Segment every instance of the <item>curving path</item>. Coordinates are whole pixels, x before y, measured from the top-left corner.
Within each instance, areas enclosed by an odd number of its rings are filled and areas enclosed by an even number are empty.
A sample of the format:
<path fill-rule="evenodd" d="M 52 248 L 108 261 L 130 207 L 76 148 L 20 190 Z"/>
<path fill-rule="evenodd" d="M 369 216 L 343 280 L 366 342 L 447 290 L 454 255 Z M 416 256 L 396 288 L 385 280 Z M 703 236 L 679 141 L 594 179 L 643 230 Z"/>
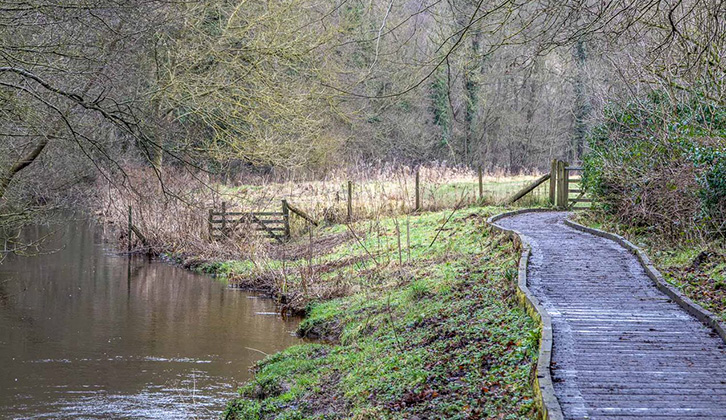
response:
<path fill-rule="evenodd" d="M 565 225 L 566 212 L 527 213 L 498 220 L 496 225 L 517 231 L 532 247 L 528 270 L 528 286 L 551 316 L 554 342 L 551 371 L 555 392 L 566 419 L 726 419 L 726 345 L 716 333 L 691 316 L 657 289 L 634 255 L 613 241 L 576 230 Z"/>

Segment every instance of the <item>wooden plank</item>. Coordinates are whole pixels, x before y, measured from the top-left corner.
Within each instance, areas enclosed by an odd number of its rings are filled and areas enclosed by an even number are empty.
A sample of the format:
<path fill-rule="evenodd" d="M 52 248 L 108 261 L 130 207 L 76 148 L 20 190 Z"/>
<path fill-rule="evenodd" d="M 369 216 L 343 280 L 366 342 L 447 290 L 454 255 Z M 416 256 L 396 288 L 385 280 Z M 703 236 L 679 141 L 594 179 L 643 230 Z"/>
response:
<path fill-rule="evenodd" d="M 260 230 L 269 231 L 267 230 L 276 231 L 283 231 L 285 230 L 284 226 L 275 227 L 271 227 L 267 226 L 266 228 L 261 227 L 261 225 L 257 224 L 253 226 L 249 228 L 255 230 Z M 212 232 L 220 232 L 220 234 L 223 230 L 221 227 L 216 226 L 212 228 Z M 233 230 L 234 229 L 227 226 L 224 230 L 229 231 Z"/>
<path fill-rule="evenodd" d="M 226 218 L 226 223 L 235 223 L 248 222 L 250 223 L 254 221 L 251 216 L 247 217 L 238 218 L 234 219 Z M 259 222 L 263 223 L 272 224 L 283 224 L 285 220 L 281 219 L 262 219 L 258 218 Z M 221 219 L 213 219 L 211 223 L 216 224 L 222 223 L 225 221 Z"/>
<path fill-rule="evenodd" d="M 579 198 L 575 199 L 570 199 L 570 202 L 592 202 L 592 200 L 588 198 Z"/>
<path fill-rule="evenodd" d="M 305 212 L 287 202 L 287 206 L 289 210 L 316 226 L 320 225 L 317 221 Z"/>
<path fill-rule="evenodd" d="M 551 163 L 550 179 L 549 192 L 549 201 L 551 205 L 556 205 L 556 193 L 557 171 L 557 160 L 553 159 Z"/>
<path fill-rule="evenodd" d="M 212 216 L 241 216 L 251 214 L 258 216 L 283 216 L 283 212 L 225 212 L 227 213 L 219 212 L 212 212 Z"/>
<path fill-rule="evenodd" d="M 266 224 L 258 223 L 254 222 L 256 223 L 252 223 L 253 227 L 250 228 L 255 229 L 257 229 L 253 226 L 262 226 L 263 225 L 267 227 L 267 229 L 274 230 L 284 229 L 284 225 L 282 226 L 276 226 L 274 225 L 279 225 L 279 223 L 274 224 Z M 224 229 L 217 225 L 212 226 L 212 231 L 222 231 Z M 240 226 L 232 226 L 234 227 L 226 226 L 224 230 L 232 230 L 238 227 Z M 262 228 L 260 227 L 260 229 L 264 229 Z"/>
<path fill-rule="evenodd" d="M 567 207 L 568 202 L 569 198 L 569 193 L 568 191 L 570 187 L 569 186 L 570 179 L 569 176 L 570 172 L 569 170 L 566 162 L 563 162 L 563 167 L 564 165 L 563 172 L 564 172 L 563 177 L 563 192 L 564 198 L 563 203 L 565 203 L 565 207 Z"/>
<path fill-rule="evenodd" d="M 259 226 L 260 226 L 265 229 L 271 237 L 277 240 L 278 242 L 283 243 L 282 239 L 276 234 L 275 235 L 274 231 L 263 223 L 260 222 L 258 218 L 253 215 L 250 216 L 253 218 L 253 221 L 258 222 Z"/>
<path fill-rule="evenodd" d="M 582 167 L 569 166 L 565 168 L 568 170 L 575 171 L 581 171 L 585 169 Z"/>
<path fill-rule="evenodd" d="M 290 235 L 289 212 L 290 211 L 289 206 L 286 200 L 283 199 L 281 202 L 282 206 L 283 219 L 284 225 L 284 232 L 285 238 L 289 239 L 291 235 Z"/>
<path fill-rule="evenodd" d="M 564 189 L 565 181 L 565 164 L 562 160 L 558 160 L 557 165 L 557 200 L 556 207 L 562 209 L 567 206 L 566 199 L 566 193 Z"/>
<path fill-rule="evenodd" d="M 572 193 L 580 193 L 584 190 L 578 189 L 569 189 L 568 191 Z"/>
<path fill-rule="evenodd" d="M 517 201 L 530 192 L 546 181 L 550 179 L 550 174 L 545 174 L 515 194 L 509 199 L 505 202 L 508 204 L 512 204 Z"/>

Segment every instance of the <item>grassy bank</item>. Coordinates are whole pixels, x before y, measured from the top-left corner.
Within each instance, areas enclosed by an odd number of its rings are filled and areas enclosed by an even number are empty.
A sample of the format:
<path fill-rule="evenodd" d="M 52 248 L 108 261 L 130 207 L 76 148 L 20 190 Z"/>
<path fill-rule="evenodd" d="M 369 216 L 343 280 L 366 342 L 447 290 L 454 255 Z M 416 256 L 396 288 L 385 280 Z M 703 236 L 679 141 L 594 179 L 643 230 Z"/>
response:
<path fill-rule="evenodd" d="M 726 244 L 721 240 L 686 240 L 676 242 L 651 228 L 640 228 L 617 223 L 613 218 L 598 212 L 589 212 L 578 215 L 577 221 L 595 228 L 617 233 L 644 249 L 663 276 L 665 280 L 679 289 L 687 296 L 705 308 L 713 312 L 726 322 Z"/>
<path fill-rule="evenodd" d="M 230 403 L 224 416 L 229 419 L 432 419 L 531 418 L 535 414 L 530 383 L 538 347 L 539 332 L 534 321 L 517 305 L 514 290 L 517 273 L 517 254 L 509 241 L 490 232 L 484 222 L 494 209 L 462 209 L 407 217 L 362 221 L 349 226 L 332 226 L 316 232 L 311 243 L 300 240 L 290 245 L 286 254 L 271 255 L 264 264 L 227 262 L 202 267 L 226 275 L 231 282 L 247 282 L 264 275 L 288 293 L 290 304 L 306 307 L 307 316 L 300 328 L 301 335 L 324 338 L 322 342 L 300 345 L 266 358 L 255 367 L 256 377 L 240 389 L 240 398 Z M 306 244 L 313 253 L 303 253 Z"/>

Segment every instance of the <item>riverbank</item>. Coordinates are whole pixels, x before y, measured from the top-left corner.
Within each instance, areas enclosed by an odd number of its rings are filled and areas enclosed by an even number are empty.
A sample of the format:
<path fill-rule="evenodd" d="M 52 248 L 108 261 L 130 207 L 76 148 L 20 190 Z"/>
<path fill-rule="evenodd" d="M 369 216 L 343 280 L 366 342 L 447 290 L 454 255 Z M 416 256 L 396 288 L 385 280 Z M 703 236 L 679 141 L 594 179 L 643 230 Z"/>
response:
<path fill-rule="evenodd" d="M 492 232 L 484 221 L 499 208 L 469 208 L 393 218 L 386 218 L 323 228 L 313 234 L 313 241 L 307 240 L 308 253 L 270 255 L 264 263 L 233 261 L 199 265 L 199 269 L 225 276 L 230 283 L 249 286 L 261 276 L 283 295 L 289 308 L 302 308 L 307 316 L 298 331 L 301 336 L 323 338 L 321 342 L 296 346 L 270 356 L 254 366 L 255 378 L 240 389 L 240 397 L 229 404 L 225 413 L 226 419 L 319 418 L 421 419 L 532 418 L 535 413 L 531 385 L 540 336 L 537 325 L 516 302 L 517 253 L 509 239 Z M 299 240 L 289 246 L 304 250 L 305 241 Z"/>
<path fill-rule="evenodd" d="M 668 283 L 678 288 L 682 293 L 726 322 L 726 244 L 721 240 L 686 241 L 678 243 L 666 238 L 649 228 L 639 228 L 618 223 L 613 218 L 599 212 L 588 212 L 577 215 L 576 221 L 591 227 L 619 234 L 644 250 Z"/>

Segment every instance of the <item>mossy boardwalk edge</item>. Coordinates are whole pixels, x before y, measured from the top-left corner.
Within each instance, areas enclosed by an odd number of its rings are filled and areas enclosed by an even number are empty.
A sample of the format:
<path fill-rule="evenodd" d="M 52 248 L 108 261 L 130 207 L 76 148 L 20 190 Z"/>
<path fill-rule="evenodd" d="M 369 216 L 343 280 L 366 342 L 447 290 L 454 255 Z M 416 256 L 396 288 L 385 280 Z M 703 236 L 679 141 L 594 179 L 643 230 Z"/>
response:
<path fill-rule="evenodd" d="M 539 347 L 539 353 L 533 387 L 540 418 L 544 420 L 563 420 L 564 416 L 559 402 L 555 394 L 550 370 L 553 342 L 552 325 L 550 316 L 527 287 L 527 266 L 531 248 L 518 232 L 498 226 L 495 222 L 504 218 L 529 212 L 552 211 L 548 209 L 522 209 L 503 213 L 490 217 L 486 222 L 495 230 L 507 234 L 516 243 L 520 244 L 522 249 L 519 263 L 517 293 L 519 303 L 524 306 L 528 313 L 540 323 L 541 333 Z"/>

